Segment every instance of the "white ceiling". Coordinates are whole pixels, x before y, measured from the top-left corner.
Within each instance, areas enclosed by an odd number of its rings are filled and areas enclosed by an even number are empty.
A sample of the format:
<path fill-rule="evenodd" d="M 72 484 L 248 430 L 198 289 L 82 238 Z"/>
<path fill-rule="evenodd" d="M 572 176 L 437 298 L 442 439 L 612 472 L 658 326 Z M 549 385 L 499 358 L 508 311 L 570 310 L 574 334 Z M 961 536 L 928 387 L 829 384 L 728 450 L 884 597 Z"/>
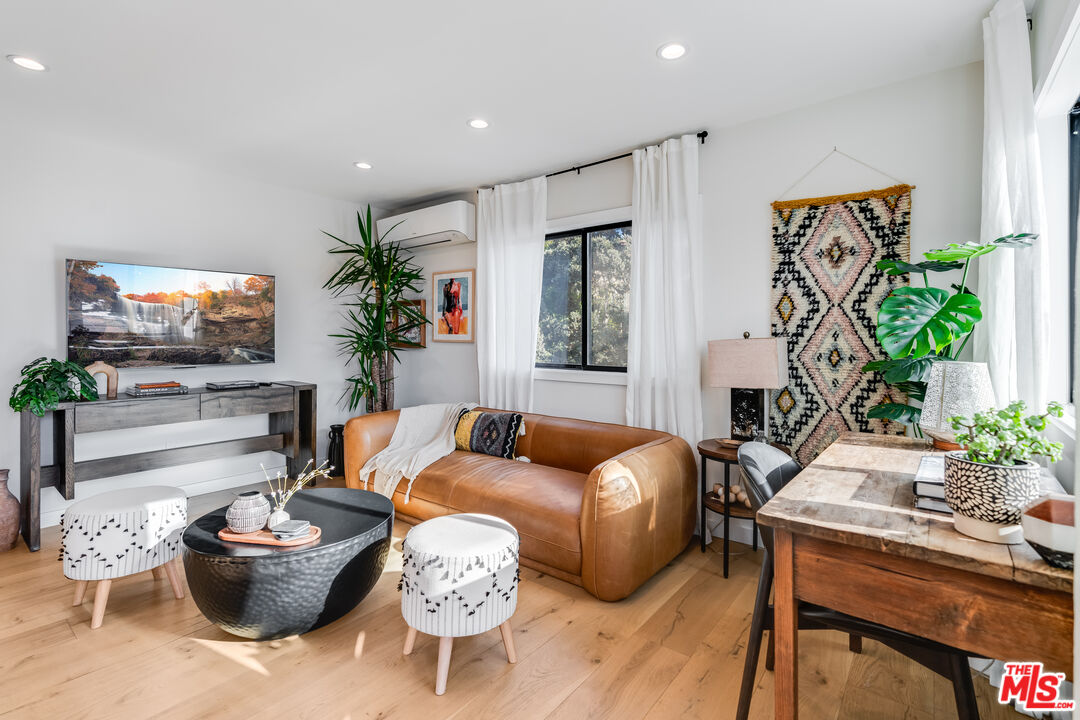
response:
<path fill-rule="evenodd" d="M 862 0 L 656 0 L 515 2 L 511 0 L 361 2 L 356 0 L 25 0 L 0 7 L 0 55 L 24 54 L 48 64 L 50 73 L 34 73 L 0 62 L 0 109 L 6 119 L 221 169 L 316 193 L 389 207 L 407 200 L 528 176 L 585 162 L 685 131 L 713 129 L 981 58 L 980 24 L 993 0 L 909 0 L 900 3 Z M 685 43 L 691 51 L 678 62 L 659 62 L 655 49 L 670 39 Z M 487 131 L 471 130 L 465 121 L 478 115 L 492 122 Z M 356 160 L 372 162 L 374 170 L 353 169 Z"/>

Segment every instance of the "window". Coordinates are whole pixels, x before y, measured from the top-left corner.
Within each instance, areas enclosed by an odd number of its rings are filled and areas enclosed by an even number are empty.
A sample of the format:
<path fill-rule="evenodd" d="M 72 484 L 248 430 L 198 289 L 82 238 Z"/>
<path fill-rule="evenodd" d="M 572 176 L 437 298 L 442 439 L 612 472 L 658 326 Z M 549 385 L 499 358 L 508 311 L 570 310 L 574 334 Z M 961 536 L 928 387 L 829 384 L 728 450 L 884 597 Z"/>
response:
<path fill-rule="evenodd" d="M 1073 372 L 1075 366 L 1076 328 L 1077 317 L 1075 275 L 1078 241 L 1078 214 L 1080 214 L 1080 100 L 1069 113 L 1069 242 L 1068 246 L 1069 274 L 1069 326 L 1070 330 L 1069 345 L 1069 398 L 1076 402 L 1076 379 Z"/>
<path fill-rule="evenodd" d="M 552 234 L 546 237 L 537 354 L 537 367 L 625 372 L 627 356 L 631 246 L 631 223 L 617 223 Z"/>

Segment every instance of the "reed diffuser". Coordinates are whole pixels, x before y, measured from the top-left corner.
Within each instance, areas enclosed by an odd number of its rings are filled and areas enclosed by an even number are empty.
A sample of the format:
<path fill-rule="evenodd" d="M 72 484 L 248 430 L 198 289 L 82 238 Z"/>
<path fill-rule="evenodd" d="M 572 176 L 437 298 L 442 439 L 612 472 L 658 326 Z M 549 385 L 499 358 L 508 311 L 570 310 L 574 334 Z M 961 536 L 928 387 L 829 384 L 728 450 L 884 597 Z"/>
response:
<path fill-rule="evenodd" d="M 310 469 L 314 461 L 310 460 L 291 483 L 287 475 L 283 476 L 280 469 L 272 480 L 264 467 L 260 464 L 270 488 L 270 497 L 274 505 L 274 509 L 266 523 L 267 528 L 272 530 L 277 525 L 291 518 L 284 508 L 291 497 L 309 483 L 319 478 L 329 479 L 334 466 L 329 466 L 327 460 L 316 469 Z"/>

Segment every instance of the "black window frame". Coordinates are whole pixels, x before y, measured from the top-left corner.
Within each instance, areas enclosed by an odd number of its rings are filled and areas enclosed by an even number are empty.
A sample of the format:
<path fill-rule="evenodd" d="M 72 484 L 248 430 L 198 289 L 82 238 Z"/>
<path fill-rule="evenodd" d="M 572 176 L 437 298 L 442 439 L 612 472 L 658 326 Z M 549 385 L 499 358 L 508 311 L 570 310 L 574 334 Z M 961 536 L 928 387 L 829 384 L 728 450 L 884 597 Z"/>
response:
<path fill-rule="evenodd" d="M 1068 124 L 1069 140 L 1068 160 L 1069 164 L 1069 239 L 1068 243 L 1069 281 L 1069 339 L 1068 396 L 1071 402 L 1076 402 L 1076 324 L 1077 320 L 1076 279 L 1078 240 L 1078 217 L 1080 213 L 1080 99 L 1070 111 Z"/>
<path fill-rule="evenodd" d="M 581 363 L 546 363 L 536 362 L 535 367 L 539 369 L 562 369 L 595 372 L 606 372 L 627 373 L 627 366 L 609 366 L 588 364 L 591 335 L 591 296 L 590 279 L 591 273 L 589 248 L 591 242 L 589 238 L 591 233 L 627 227 L 633 243 L 632 221 L 618 222 L 587 226 L 545 235 L 545 246 L 548 241 L 581 235 L 581 286 L 582 306 L 581 341 Z"/>

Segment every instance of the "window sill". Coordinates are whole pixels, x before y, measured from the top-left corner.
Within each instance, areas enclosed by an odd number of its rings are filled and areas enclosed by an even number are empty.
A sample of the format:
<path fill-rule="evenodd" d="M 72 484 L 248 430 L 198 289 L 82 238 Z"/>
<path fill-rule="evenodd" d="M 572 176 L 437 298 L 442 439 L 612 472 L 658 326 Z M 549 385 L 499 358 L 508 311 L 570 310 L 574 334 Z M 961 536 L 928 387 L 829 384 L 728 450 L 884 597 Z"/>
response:
<path fill-rule="evenodd" d="M 617 372 L 589 371 L 549 368 L 534 368 L 534 380 L 582 383 L 625 386 L 627 382 L 626 373 Z"/>

